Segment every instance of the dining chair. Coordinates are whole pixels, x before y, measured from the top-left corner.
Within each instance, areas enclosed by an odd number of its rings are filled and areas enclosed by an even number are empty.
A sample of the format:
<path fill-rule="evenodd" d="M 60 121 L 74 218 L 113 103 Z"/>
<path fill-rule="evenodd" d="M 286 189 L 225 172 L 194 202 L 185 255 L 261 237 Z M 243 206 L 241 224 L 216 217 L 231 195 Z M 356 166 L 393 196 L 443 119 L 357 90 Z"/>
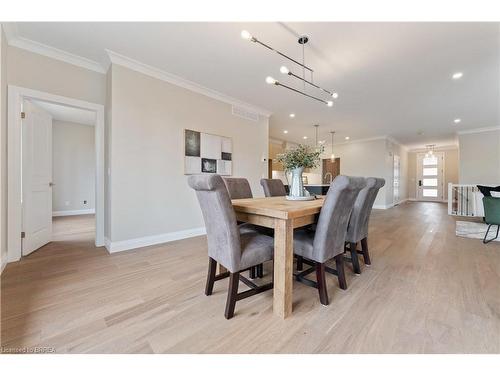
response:
<path fill-rule="evenodd" d="M 326 286 L 325 271 L 337 275 L 340 288 L 347 289 L 344 268 L 344 246 L 349 219 L 359 192 L 367 185 L 365 179 L 361 177 L 337 176 L 331 184 L 321 210 L 315 232 L 307 229 L 294 232 L 294 253 L 303 258 L 304 263 L 311 265 L 312 267 L 295 275 L 296 280 L 318 289 L 321 304 L 328 305 L 329 301 Z M 335 259 L 336 269 L 329 268 L 324 264 L 331 259 Z M 315 271 L 317 282 L 310 280 L 304 276 Z"/>
<path fill-rule="evenodd" d="M 229 287 L 225 311 L 225 316 L 227 320 L 234 316 L 235 305 L 237 301 L 273 288 L 273 282 L 260 286 L 255 284 L 241 275 L 241 272 L 262 263 L 273 259 L 274 245 L 273 238 L 254 231 L 240 231 L 236 221 L 236 216 L 226 187 L 221 176 L 217 175 L 192 175 L 188 177 L 188 185 L 195 190 L 201 209 L 206 227 L 208 247 L 209 265 L 205 292 L 206 296 L 212 294 L 215 281 L 229 277 Z M 249 290 L 238 293 L 238 286 L 240 280 L 251 288 Z M 216 275 L 217 262 L 229 271 Z"/>
<path fill-rule="evenodd" d="M 260 183 L 263 188 L 265 196 L 268 197 L 282 196 L 286 196 L 286 191 L 285 187 L 283 183 L 280 179 L 262 179 L 261 178 Z"/>
<path fill-rule="evenodd" d="M 361 190 L 355 202 L 353 210 L 349 221 L 346 238 L 346 241 L 349 245 L 351 256 L 350 260 L 353 265 L 353 269 L 356 274 L 360 274 L 361 270 L 359 262 L 358 255 L 362 255 L 364 260 L 365 265 L 370 265 L 371 263 L 368 247 L 368 242 L 367 238 L 368 234 L 368 227 L 370 215 L 379 190 L 385 185 L 385 179 L 381 178 L 368 177 L 366 180 L 366 187 Z M 361 241 L 361 251 L 357 251 L 357 243 Z"/>
<path fill-rule="evenodd" d="M 246 178 L 235 178 L 223 177 L 224 183 L 227 189 L 231 200 L 236 199 L 240 199 L 253 198 L 253 196 L 249 182 Z M 256 277 L 263 278 L 263 265 L 259 264 L 249 270 L 249 276 L 252 280 Z M 246 223 L 238 222 L 241 231 L 252 230 L 256 230 L 260 231 L 264 234 L 271 234 L 264 231 L 268 228 L 263 228 L 257 229 L 254 225 Z"/>

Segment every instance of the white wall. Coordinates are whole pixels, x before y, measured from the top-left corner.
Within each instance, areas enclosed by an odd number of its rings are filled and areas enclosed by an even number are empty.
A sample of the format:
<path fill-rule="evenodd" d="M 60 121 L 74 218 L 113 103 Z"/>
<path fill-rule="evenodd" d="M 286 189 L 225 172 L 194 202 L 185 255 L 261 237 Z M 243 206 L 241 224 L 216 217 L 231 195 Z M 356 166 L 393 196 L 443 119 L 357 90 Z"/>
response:
<path fill-rule="evenodd" d="M 7 89 L 7 44 L 2 26 L 0 24 L 0 184 L 1 188 L 0 201 L 0 273 L 7 261 L 7 190 L 6 188 L 7 184 L 6 176 L 7 178 Z"/>
<path fill-rule="evenodd" d="M 459 134 L 459 180 L 461 184 L 485 184 L 500 185 L 500 127 L 499 129 L 466 134 Z"/>
<path fill-rule="evenodd" d="M 112 64 L 111 70 L 111 106 L 110 169 L 111 216 L 109 240 L 113 242 L 141 238 L 147 236 L 161 236 L 174 232 L 190 230 L 204 226 L 199 206 L 194 192 L 187 186 L 187 178 L 183 173 L 184 166 L 183 147 L 183 130 L 186 128 L 229 137 L 233 139 L 233 175 L 248 178 L 255 196 L 263 196 L 259 180 L 267 175 L 267 163 L 260 159 L 268 154 L 268 118 L 261 118 L 257 123 L 232 115 L 230 105 L 131 70 L 122 66 Z"/>
<path fill-rule="evenodd" d="M 53 178 L 54 185 L 53 190 L 53 212 L 57 214 L 63 214 L 67 211 L 95 210 L 95 127 L 87 125 L 68 122 L 54 121 L 52 134 L 53 136 Z M 87 201 L 86 205 L 83 201 Z"/>

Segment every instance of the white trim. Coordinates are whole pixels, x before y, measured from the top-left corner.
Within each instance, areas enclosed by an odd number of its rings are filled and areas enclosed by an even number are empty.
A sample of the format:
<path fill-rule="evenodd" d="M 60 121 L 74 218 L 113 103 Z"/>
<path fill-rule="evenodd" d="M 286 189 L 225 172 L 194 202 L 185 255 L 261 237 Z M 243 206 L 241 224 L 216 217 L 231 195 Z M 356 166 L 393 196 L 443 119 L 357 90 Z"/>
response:
<path fill-rule="evenodd" d="M 105 215 L 104 194 L 104 143 L 105 139 L 104 128 L 104 106 L 102 105 L 25 88 L 9 85 L 8 90 L 8 174 L 7 180 L 8 184 L 7 198 L 8 202 L 7 223 L 8 262 L 16 261 L 21 258 L 21 229 L 22 225 L 21 192 L 21 120 L 20 115 L 22 103 L 26 97 L 88 110 L 96 112 L 95 136 L 96 168 L 96 222 L 95 245 L 99 247 L 104 245 L 104 219 Z"/>
<path fill-rule="evenodd" d="M 106 70 L 101 64 L 97 62 L 48 45 L 25 38 L 18 35 L 17 26 L 15 23 L 9 23 L 7 27 L 6 37 L 9 45 L 58 60 L 103 74 L 105 74 Z"/>
<path fill-rule="evenodd" d="M 112 64 L 120 65 L 135 71 L 152 77 L 201 94 L 226 103 L 244 108 L 252 112 L 256 112 L 268 119 L 273 112 L 253 105 L 211 89 L 160 69 L 146 64 L 128 57 L 106 49 L 109 59 Z"/>
<path fill-rule="evenodd" d="M 394 144 L 395 144 L 401 147 L 404 151 L 408 152 L 408 146 L 406 146 L 397 141 L 396 139 L 390 136 L 387 136 L 387 140 L 388 140 Z"/>
<path fill-rule="evenodd" d="M 91 214 L 95 214 L 95 209 L 83 209 L 81 210 L 73 210 L 57 211 L 53 211 L 52 215 L 53 217 L 66 216 L 85 215 Z"/>
<path fill-rule="evenodd" d="M 3 256 L 1 263 L 0 270 L 0 274 L 2 273 L 5 268 L 7 264 L 7 259 L 4 257 Z"/>
<path fill-rule="evenodd" d="M 495 126 L 497 127 L 488 127 L 475 129 L 458 131 L 457 132 L 458 135 L 471 134 L 486 132 L 494 131 L 498 131 L 500 130 L 500 126 Z"/>
<path fill-rule="evenodd" d="M 109 253 L 114 253 L 158 244 L 194 237 L 204 235 L 206 234 L 205 226 L 191 229 L 168 233 L 125 240 L 112 242 L 107 237 L 105 240 L 105 245 Z"/>
<path fill-rule="evenodd" d="M 456 145 L 446 145 L 448 146 L 442 146 L 436 147 L 435 146 L 434 151 L 439 151 L 458 150 L 460 146 Z M 414 148 L 416 149 L 411 149 L 407 152 L 413 153 L 417 153 L 426 152 L 429 150 L 426 148 Z"/>

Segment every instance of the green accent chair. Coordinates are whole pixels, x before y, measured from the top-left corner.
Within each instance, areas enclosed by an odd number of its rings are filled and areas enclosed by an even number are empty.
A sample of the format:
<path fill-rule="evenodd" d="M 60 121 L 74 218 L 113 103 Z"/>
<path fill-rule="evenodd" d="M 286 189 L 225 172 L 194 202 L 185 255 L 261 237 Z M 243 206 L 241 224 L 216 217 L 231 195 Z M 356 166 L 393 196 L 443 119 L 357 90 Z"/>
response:
<path fill-rule="evenodd" d="M 485 222 L 489 225 L 484 238 L 482 243 L 488 243 L 498 238 L 500 227 L 500 198 L 495 197 L 491 197 L 485 196 L 483 198 L 483 202 L 485 217 Z M 496 236 L 488 240 L 487 239 L 488 234 L 490 229 L 493 224 L 497 226 Z"/>

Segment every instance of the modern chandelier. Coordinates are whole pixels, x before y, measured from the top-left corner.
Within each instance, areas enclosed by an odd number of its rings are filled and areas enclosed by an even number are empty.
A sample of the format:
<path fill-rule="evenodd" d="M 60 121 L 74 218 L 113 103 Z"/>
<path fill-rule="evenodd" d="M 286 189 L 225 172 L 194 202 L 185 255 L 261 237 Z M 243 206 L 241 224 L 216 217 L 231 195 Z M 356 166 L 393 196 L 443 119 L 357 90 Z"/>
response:
<path fill-rule="evenodd" d="M 266 77 L 266 82 L 269 84 L 283 87 L 294 92 L 310 98 L 325 104 L 329 107 L 333 107 L 333 101 L 329 98 L 338 99 L 338 93 L 330 90 L 325 89 L 314 83 L 313 76 L 314 70 L 306 65 L 305 64 L 305 45 L 309 39 L 306 35 L 302 36 L 298 39 L 298 43 L 302 46 L 302 63 L 277 50 L 253 36 L 248 31 L 244 30 L 240 33 L 242 38 L 258 44 L 276 53 L 302 68 L 302 76 L 292 72 L 287 66 L 280 66 L 280 72 L 303 82 L 303 90 L 300 90 L 287 85 L 277 80 L 270 76 Z M 322 98 L 305 92 L 305 85 L 307 84 L 317 89 L 323 93 L 329 94 L 327 100 Z M 310 75 L 310 79 L 306 79 L 306 69 Z"/>

